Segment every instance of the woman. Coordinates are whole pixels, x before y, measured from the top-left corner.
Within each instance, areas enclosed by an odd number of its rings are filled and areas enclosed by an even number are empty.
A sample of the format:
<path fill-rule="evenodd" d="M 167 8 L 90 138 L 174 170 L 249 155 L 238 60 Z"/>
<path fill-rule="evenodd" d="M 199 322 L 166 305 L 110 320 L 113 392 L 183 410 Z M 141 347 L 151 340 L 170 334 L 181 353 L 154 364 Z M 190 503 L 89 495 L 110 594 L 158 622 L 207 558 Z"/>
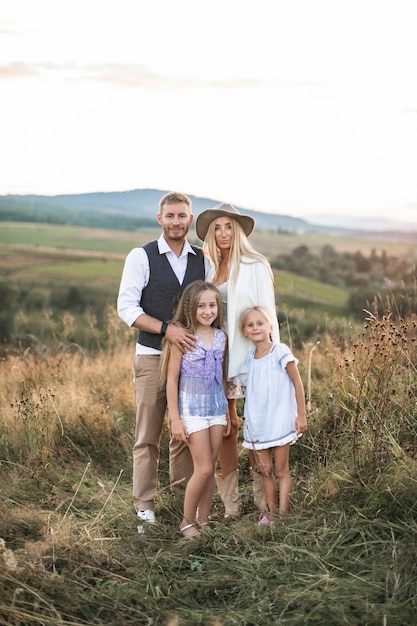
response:
<path fill-rule="evenodd" d="M 272 337 L 275 342 L 279 342 L 279 333 L 276 312 L 272 269 L 267 259 L 253 248 L 247 238 L 254 228 L 255 220 L 250 216 L 240 214 L 236 208 L 229 204 L 221 204 L 201 212 L 196 221 L 196 233 L 204 243 L 204 249 L 212 261 L 212 270 L 208 280 L 218 287 L 221 293 L 224 306 L 225 320 L 224 328 L 228 336 L 227 385 L 227 394 L 231 427 L 230 434 L 223 438 L 219 458 L 221 473 L 215 478 L 225 509 L 225 516 L 230 517 L 239 515 L 238 482 L 238 440 L 239 422 L 236 407 L 236 399 L 245 397 L 247 374 L 246 358 L 249 350 L 253 349 L 253 343 L 243 336 L 239 328 L 239 319 L 243 311 L 254 306 L 263 306 L 271 311 L 274 322 Z M 251 454 L 251 463 L 255 504 L 263 513 L 265 506 L 261 477 L 255 468 L 254 458 Z"/>

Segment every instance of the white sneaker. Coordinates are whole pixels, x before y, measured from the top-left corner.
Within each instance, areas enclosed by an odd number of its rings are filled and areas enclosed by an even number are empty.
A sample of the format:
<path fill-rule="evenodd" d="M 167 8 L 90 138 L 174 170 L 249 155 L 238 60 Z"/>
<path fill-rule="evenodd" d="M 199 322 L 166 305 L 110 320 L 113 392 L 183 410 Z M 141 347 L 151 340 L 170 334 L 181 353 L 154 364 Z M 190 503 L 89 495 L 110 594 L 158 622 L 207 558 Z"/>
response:
<path fill-rule="evenodd" d="M 155 524 L 155 515 L 153 510 L 139 510 L 141 511 L 137 511 L 137 515 L 140 520 L 141 520 L 146 523 L 142 523 L 138 524 L 137 529 L 140 534 L 144 533 L 146 528 L 147 523 L 148 524 Z"/>

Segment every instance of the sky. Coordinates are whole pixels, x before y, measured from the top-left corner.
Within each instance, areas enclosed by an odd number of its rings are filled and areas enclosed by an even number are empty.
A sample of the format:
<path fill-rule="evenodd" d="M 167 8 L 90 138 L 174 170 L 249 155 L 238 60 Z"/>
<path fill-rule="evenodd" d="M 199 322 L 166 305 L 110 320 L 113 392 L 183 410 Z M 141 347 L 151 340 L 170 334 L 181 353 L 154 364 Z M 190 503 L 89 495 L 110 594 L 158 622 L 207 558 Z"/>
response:
<path fill-rule="evenodd" d="M 153 188 L 179 191 L 255 209 L 306 218 L 321 214 L 380 217 L 417 222 L 417 49 L 415 0 L 174 0 L 2 0 L 0 16 L 0 194 L 34 194 L 49 195 Z"/>

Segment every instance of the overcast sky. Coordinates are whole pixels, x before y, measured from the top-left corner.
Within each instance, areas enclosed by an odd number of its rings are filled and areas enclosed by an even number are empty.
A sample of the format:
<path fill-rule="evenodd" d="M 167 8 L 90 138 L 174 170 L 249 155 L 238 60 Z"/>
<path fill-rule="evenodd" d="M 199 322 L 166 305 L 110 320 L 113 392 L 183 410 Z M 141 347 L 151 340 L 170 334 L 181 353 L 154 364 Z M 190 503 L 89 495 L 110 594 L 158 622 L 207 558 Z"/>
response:
<path fill-rule="evenodd" d="M 141 188 L 175 189 L 252 208 L 308 218 L 314 214 L 376 215 L 417 221 L 417 5 L 415 0 L 209 0 L 111 0 L 2 0 L 0 16 L 0 193 L 48 194 L 120 191 Z"/>

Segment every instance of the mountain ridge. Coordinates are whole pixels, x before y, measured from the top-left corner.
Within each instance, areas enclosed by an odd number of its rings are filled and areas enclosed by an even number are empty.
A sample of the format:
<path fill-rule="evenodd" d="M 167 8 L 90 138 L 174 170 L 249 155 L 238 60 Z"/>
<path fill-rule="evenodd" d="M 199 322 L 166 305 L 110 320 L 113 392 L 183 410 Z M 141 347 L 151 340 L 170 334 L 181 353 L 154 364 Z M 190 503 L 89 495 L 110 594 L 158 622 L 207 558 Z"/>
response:
<path fill-rule="evenodd" d="M 90 192 L 78 194 L 61 194 L 49 196 L 34 194 L 14 194 L 0 195 L 0 221 L 40 221 L 64 223 L 71 213 L 71 223 L 81 222 L 80 226 L 90 223 L 97 226 L 102 221 L 105 228 L 116 227 L 119 220 L 119 229 L 126 230 L 154 223 L 158 209 L 159 200 L 167 191 L 149 188 L 104 192 Z M 276 230 L 301 233 L 312 233 L 375 236 L 389 236 L 390 232 L 399 234 L 401 230 L 398 222 L 381 219 L 373 220 L 366 218 L 350 218 L 346 216 L 328 216 L 328 224 L 324 215 L 313 216 L 310 220 L 277 213 L 265 212 L 255 209 L 250 209 L 235 204 L 236 208 L 243 214 L 254 216 L 257 228 L 263 230 Z M 193 212 L 196 217 L 205 209 L 214 207 L 220 200 L 188 194 L 192 202 Z M 401 236 L 417 236 L 417 223 L 413 231 L 409 223 Z"/>

